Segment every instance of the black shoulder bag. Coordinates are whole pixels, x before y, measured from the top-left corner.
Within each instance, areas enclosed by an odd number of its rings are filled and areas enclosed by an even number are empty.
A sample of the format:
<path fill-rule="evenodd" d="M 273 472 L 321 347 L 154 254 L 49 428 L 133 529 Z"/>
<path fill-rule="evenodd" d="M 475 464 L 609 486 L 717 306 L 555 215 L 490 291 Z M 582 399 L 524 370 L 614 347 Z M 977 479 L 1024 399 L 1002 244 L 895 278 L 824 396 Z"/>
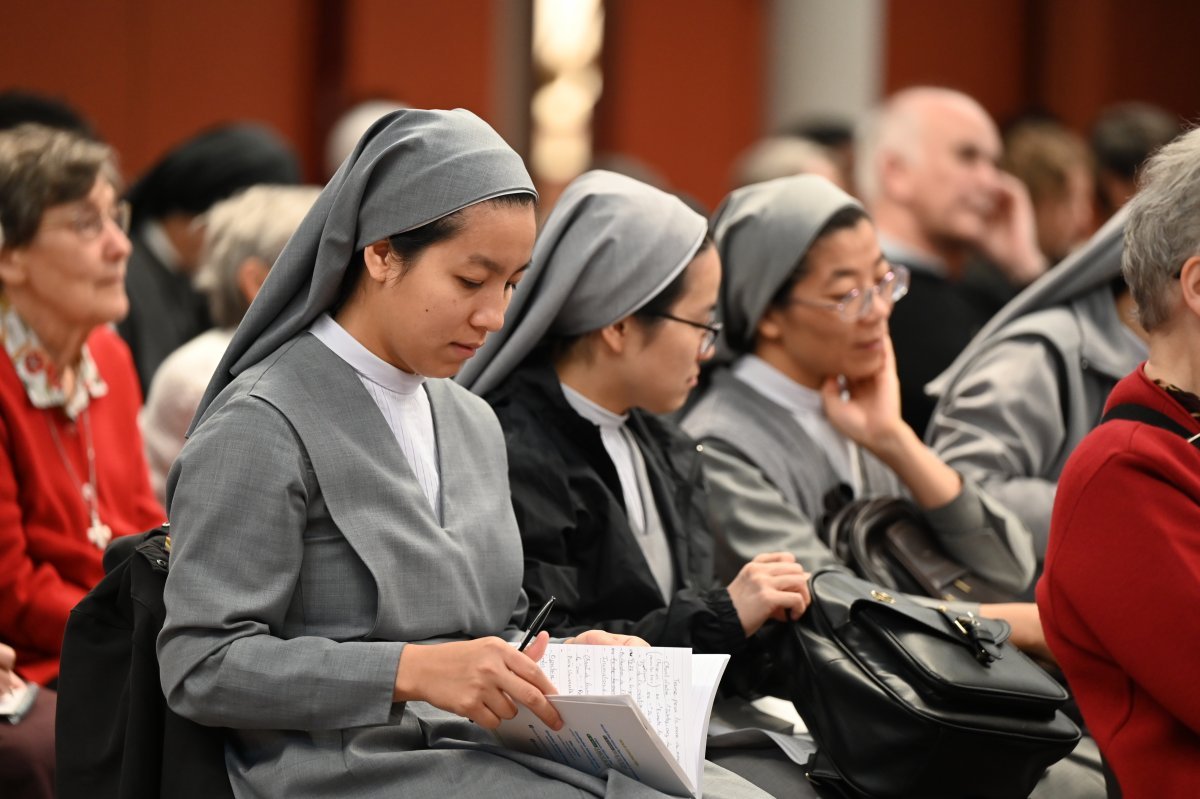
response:
<path fill-rule="evenodd" d="M 1059 709 L 1069 697 L 1063 688 L 1007 640 L 1011 629 L 1006 622 L 923 606 L 836 569 L 824 569 L 810 578 L 811 606 L 801 619 L 788 625 L 783 654 L 790 666 L 791 699 L 821 749 L 808 766 L 809 777 L 826 795 L 878 799 L 1025 799 L 1047 767 L 1073 751 L 1081 732 Z"/>

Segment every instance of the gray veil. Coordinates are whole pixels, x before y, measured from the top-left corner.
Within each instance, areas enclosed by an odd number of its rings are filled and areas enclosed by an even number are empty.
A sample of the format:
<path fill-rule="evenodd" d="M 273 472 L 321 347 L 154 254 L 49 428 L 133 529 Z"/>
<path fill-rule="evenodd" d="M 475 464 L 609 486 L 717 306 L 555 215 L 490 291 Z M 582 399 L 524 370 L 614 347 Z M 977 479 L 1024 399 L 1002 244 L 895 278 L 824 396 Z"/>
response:
<path fill-rule="evenodd" d="M 514 295 L 503 329 L 489 337 L 484 346 L 464 366 L 455 380 L 482 396 L 500 384 L 547 335 L 575 336 L 597 330 L 626 317 L 650 301 L 684 269 L 697 252 L 706 235 L 706 221 L 675 196 L 620 174 L 597 170 L 582 174 L 567 187 L 544 225 L 533 251 L 531 266 Z"/>
<path fill-rule="evenodd" d="M 537 195 L 523 161 L 489 125 L 466 109 L 452 111 L 404 109 L 384 116 L 371 127 L 322 192 L 284 249 L 232 339 L 193 418 L 190 434 L 208 406 L 235 376 L 258 362 L 305 328 L 335 302 L 353 255 L 373 242 L 418 227 L 479 202 L 516 192 Z"/>
<path fill-rule="evenodd" d="M 771 299 L 793 273 L 821 230 L 836 213 L 847 207 L 862 207 L 856 200 L 824 178 L 812 174 L 786 177 L 747 186 L 731 192 L 713 216 L 712 229 L 724 270 L 721 295 L 724 340 L 718 357 L 723 360 L 752 346 L 759 321 Z"/>
<path fill-rule="evenodd" d="M 1083 245 L 1012 299 L 989 320 L 945 371 L 926 386 L 926 393 L 935 398 L 944 394 L 979 354 L 983 352 L 1003 328 L 1021 318 L 1035 312 L 1070 302 L 1110 283 L 1120 274 L 1125 223 L 1128 216 L 1127 208 L 1123 208 L 1111 218 Z"/>

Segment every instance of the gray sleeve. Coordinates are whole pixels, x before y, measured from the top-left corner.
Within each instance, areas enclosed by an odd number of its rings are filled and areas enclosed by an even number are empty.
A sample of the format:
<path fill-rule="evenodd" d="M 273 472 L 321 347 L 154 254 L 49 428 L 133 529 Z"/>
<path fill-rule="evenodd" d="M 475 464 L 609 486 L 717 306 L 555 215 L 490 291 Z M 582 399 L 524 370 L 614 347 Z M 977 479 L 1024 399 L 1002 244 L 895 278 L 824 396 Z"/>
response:
<path fill-rule="evenodd" d="M 763 473 L 726 444 L 707 439 L 704 443 L 704 466 L 708 486 L 710 514 L 714 522 L 719 544 L 717 571 L 722 581 L 729 582 L 744 564 L 760 553 L 775 551 L 789 551 L 810 573 L 825 566 L 842 566 L 840 562 L 818 538 L 813 520 L 806 517 L 800 509 L 789 503 Z"/>
<path fill-rule="evenodd" d="M 1016 515 L 982 491 L 969 479 L 964 478 L 962 489 L 957 497 L 945 506 L 924 510 L 924 514 L 938 539 L 956 561 L 971 568 L 980 576 L 1000 587 L 1017 594 L 1024 592 L 1034 577 L 1036 565 L 1031 535 Z"/>
<path fill-rule="evenodd" d="M 951 394 L 941 400 L 928 428 L 927 441 L 945 462 L 1013 511 L 1032 534 L 1037 560 L 1044 557 L 1057 481 L 1044 476 L 1053 472 L 1066 436 L 1061 407 L 1061 391 L 1054 353 L 1040 339 L 1021 339 L 1002 342 L 983 355 L 970 371 L 957 381 Z"/>
<path fill-rule="evenodd" d="M 317 486 L 294 430 L 274 408 L 259 400 L 245 396 L 231 401 L 196 432 L 173 469 L 171 566 L 165 589 L 166 621 L 158 639 L 161 683 L 171 709 L 202 724 L 237 728 L 332 729 L 385 723 L 392 708 L 393 686 L 403 644 L 388 642 L 341 642 L 319 637 L 279 637 L 296 591 L 304 552 L 304 537 L 310 500 Z"/>

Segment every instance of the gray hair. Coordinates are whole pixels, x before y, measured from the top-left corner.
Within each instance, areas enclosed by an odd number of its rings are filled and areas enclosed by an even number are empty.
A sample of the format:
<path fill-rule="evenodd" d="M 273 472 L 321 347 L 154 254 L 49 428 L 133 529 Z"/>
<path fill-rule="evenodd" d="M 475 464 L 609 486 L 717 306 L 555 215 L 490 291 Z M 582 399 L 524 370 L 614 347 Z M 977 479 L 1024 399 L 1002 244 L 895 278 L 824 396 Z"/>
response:
<path fill-rule="evenodd" d="M 732 170 L 732 186 L 738 188 L 786 176 L 815 173 L 824 176 L 828 173 L 839 175 L 839 169 L 827 148 L 811 140 L 792 136 L 773 136 L 760 140 L 739 155 Z"/>
<path fill-rule="evenodd" d="M 1138 319 L 1143 328 L 1149 332 L 1169 319 L 1177 272 L 1187 259 L 1200 254 L 1200 129 L 1193 129 L 1164 146 L 1144 164 L 1139 181 L 1139 190 L 1129 202 L 1129 218 L 1125 231 L 1122 271 L 1137 306 Z"/>
<path fill-rule="evenodd" d="M 976 109 L 990 120 L 990 117 L 978 102 L 968 95 L 955 90 L 939 87 L 919 86 L 905 89 L 895 94 L 860 120 L 855 132 L 855 187 L 860 198 L 869 205 L 879 199 L 882 189 L 880 178 L 882 155 L 896 153 L 912 164 L 921 157 L 920 143 L 928 120 L 923 106 L 931 101 L 954 103 Z"/>
<path fill-rule="evenodd" d="M 0 246 L 23 247 L 36 236 L 44 211 L 53 206 L 82 199 L 91 191 L 98 177 L 103 176 L 120 192 L 120 185 L 113 151 L 106 145 L 90 139 L 79 133 L 35 124 L 24 124 L 0 133 Z"/>
<path fill-rule="evenodd" d="M 237 283 L 238 270 L 247 259 L 257 259 L 271 267 L 289 239 L 312 206 L 320 192 L 320 187 L 259 185 L 252 187 L 216 204 L 203 216 L 206 227 L 204 248 L 195 286 L 208 295 L 210 311 L 215 324 L 222 328 L 236 327 L 250 306 Z"/>

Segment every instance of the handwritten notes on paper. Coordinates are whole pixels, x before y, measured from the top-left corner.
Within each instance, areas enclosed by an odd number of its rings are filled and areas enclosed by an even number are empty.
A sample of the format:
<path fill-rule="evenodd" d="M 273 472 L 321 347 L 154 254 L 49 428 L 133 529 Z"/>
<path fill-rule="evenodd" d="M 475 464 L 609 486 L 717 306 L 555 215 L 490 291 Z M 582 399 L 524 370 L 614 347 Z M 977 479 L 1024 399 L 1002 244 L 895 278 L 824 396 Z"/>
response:
<path fill-rule="evenodd" d="M 539 664 L 561 695 L 630 695 L 677 761 L 686 763 L 684 727 L 686 694 L 691 688 L 691 650 L 682 648 L 647 648 L 551 645 Z"/>

